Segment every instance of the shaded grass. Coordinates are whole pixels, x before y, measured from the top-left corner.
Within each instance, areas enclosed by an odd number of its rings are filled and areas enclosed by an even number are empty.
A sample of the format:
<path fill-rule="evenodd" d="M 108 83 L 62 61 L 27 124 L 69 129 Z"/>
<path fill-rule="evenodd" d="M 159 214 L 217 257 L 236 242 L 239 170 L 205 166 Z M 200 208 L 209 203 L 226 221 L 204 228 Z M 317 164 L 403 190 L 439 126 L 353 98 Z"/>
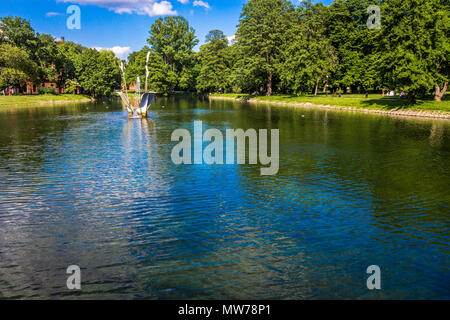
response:
<path fill-rule="evenodd" d="M 86 95 L 82 95 L 68 94 L 56 95 L 46 94 L 44 95 L 22 95 L 4 96 L 0 96 L 0 107 L 5 106 L 15 106 L 26 105 L 30 104 L 31 105 L 36 104 L 56 102 L 63 101 L 72 101 L 86 99 L 90 99 L 90 97 Z"/>
<path fill-rule="evenodd" d="M 269 97 L 265 96 L 257 96 L 245 94 L 213 94 L 211 96 L 233 98 L 247 100 L 252 99 L 263 102 L 304 103 L 311 103 L 317 105 L 324 105 L 359 108 L 366 109 L 389 110 L 436 111 L 450 112 L 450 102 L 449 95 L 445 96 L 442 102 L 435 102 L 431 96 L 422 100 L 418 100 L 414 103 L 410 103 L 405 99 L 401 99 L 397 97 L 384 97 L 380 94 L 370 94 L 367 99 L 365 95 L 353 94 L 342 95 L 342 97 L 334 97 L 330 95 L 327 96 L 323 94 L 317 96 L 311 95 L 304 95 L 300 96 L 292 95 L 274 95 Z"/>

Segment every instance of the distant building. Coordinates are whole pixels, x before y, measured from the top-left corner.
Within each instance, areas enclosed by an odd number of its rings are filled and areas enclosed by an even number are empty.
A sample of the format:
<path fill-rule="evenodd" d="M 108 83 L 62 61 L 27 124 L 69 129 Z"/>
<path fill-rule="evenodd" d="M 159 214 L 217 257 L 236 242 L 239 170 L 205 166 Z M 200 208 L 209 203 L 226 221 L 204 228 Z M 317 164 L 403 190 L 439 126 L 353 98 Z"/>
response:
<path fill-rule="evenodd" d="M 61 94 L 65 93 L 65 85 L 63 84 L 59 87 L 58 88 L 58 84 L 54 82 L 49 82 L 47 81 L 39 85 L 33 84 L 32 82 L 28 82 L 24 88 L 23 88 L 21 93 L 27 95 L 31 95 L 40 93 L 38 91 L 39 87 L 53 87 L 57 90 L 56 91 L 57 94 Z"/>
<path fill-rule="evenodd" d="M 65 90 L 65 84 L 63 83 L 58 85 L 58 83 L 56 82 L 45 81 L 44 83 L 38 84 L 33 84 L 32 82 L 28 82 L 19 88 L 8 88 L 4 90 L 4 94 L 9 94 L 10 89 L 11 89 L 12 93 L 15 94 L 17 93 L 27 95 L 32 95 L 39 94 L 38 90 L 39 90 L 40 87 L 53 87 L 57 90 L 56 91 L 57 94 L 61 94 L 66 93 Z M 62 37 L 59 39 L 54 40 L 57 42 L 65 42 L 65 38 Z M 82 93 L 80 88 L 77 88 L 74 93 L 78 94 Z"/>

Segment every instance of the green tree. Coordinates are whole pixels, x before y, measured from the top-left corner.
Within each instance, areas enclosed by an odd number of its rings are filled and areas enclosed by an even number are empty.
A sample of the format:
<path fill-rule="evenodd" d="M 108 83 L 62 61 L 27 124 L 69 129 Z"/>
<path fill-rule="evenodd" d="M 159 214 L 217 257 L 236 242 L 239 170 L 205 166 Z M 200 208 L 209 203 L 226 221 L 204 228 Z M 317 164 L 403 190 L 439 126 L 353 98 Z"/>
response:
<path fill-rule="evenodd" d="M 31 60 L 28 54 L 24 49 L 8 44 L 2 44 L 0 47 L 0 90 L 10 86 L 19 87 L 23 86 L 28 81 L 36 82 L 39 68 L 36 63 Z"/>
<path fill-rule="evenodd" d="M 176 88 L 178 81 L 178 76 L 175 71 L 171 69 L 170 65 L 164 63 L 164 59 L 161 55 L 157 53 L 152 51 L 150 56 L 149 67 L 150 74 L 149 77 L 149 86 L 150 90 L 160 93 L 165 94 L 171 93 Z"/>
<path fill-rule="evenodd" d="M 386 86 L 408 92 L 408 100 L 413 102 L 418 94 L 424 94 L 438 88 L 448 82 L 450 48 L 449 43 L 449 6 L 448 1 L 434 0 L 386 0 L 382 6 L 382 37 L 380 37 L 380 55 L 377 62 L 381 79 Z M 436 100 L 440 100 L 442 93 L 436 89 Z"/>
<path fill-rule="evenodd" d="M 279 76 L 279 66 L 281 62 L 281 49 L 286 40 L 285 37 L 286 32 L 291 28 L 295 16 L 295 12 L 292 3 L 286 0 L 250 0 L 244 5 L 237 31 L 236 37 L 240 52 L 241 59 L 237 66 L 235 79 L 239 79 L 241 84 L 249 81 L 253 81 L 253 88 L 265 82 L 266 92 L 269 97 L 273 93 L 274 77 Z"/>
<path fill-rule="evenodd" d="M 206 44 L 202 45 L 198 56 L 200 67 L 197 88 L 203 91 L 207 91 L 224 92 L 229 85 L 228 79 L 231 69 L 231 60 L 227 37 L 219 30 L 214 30 L 209 32 L 206 38 Z"/>
<path fill-rule="evenodd" d="M 190 58 L 183 67 L 179 76 L 178 82 L 178 86 L 181 90 L 190 91 L 192 90 L 195 91 L 197 86 L 197 82 L 200 71 L 200 64 L 198 63 L 198 59 L 197 55 L 194 51 Z"/>
<path fill-rule="evenodd" d="M 145 77 L 146 70 L 145 69 L 146 59 L 147 53 L 151 50 L 147 45 L 139 51 L 132 52 L 128 57 L 126 65 L 126 77 L 127 85 L 129 85 L 136 82 L 137 77 L 139 77 L 143 80 Z"/>
<path fill-rule="evenodd" d="M 105 51 L 99 52 L 94 49 L 87 49 L 80 55 L 75 64 L 77 77 L 79 83 L 83 89 L 89 91 L 92 96 L 96 98 L 101 98 L 111 96 L 116 89 L 120 88 L 120 78 L 121 78 L 119 66 L 119 60 L 115 57 L 113 52 L 109 51 Z"/>
<path fill-rule="evenodd" d="M 25 49 L 30 56 L 34 58 L 33 54 L 38 47 L 37 40 L 35 33 L 28 20 L 17 17 L 8 16 L 0 18 L 0 44 L 10 44 L 17 47 Z"/>
<path fill-rule="evenodd" d="M 353 90 L 374 88 L 380 85 L 376 68 L 376 61 L 378 57 L 380 30 L 372 30 L 367 28 L 367 21 L 369 17 L 367 13 L 367 8 L 371 5 L 378 5 L 380 1 L 374 0 L 336 0 L 330 5 L 326 19 L 326 33 L 331 42 L 331 45 L 336 49 L 336 53 L 339 63 L 330 80 L 335 86 L 345 88 L 350 86 Z"/>
<path fill-rule="evenodd" d="M 147 54 L 150 52 L 148 68 L 149 67 L 148 89 L 163 94 L 167 94 L 175 90 L 180 81 L 179 76 L 171 67 L 169 64 L 165 64 L 162 56 L 158 53 L 146 46 L 139 51 L 131 53 L 128 58 L 126 72 L 126 77 L 127 85 L 129 85 L 133 82 L 136 82 L 137 77 L 140 77 L 142 83 L 145 78 L 145 67 Z"/>
<path fill-rule="evenodd" d="M 65 84 L 65 92 L 68 93 L 73 93 L 79 88 L 81 88 L 81 84 L 75 79 L 66 79 Z"/>
<path fill-rule="evenodd" d="M 180 88 L 185 89 L 188 84 L 192 82 L 192 76 L 196 74 L 191 70 L 195 67 L 195 62 L 193 54 L 193 49 L 198 42 L 195 36 L 195 30 L 191 27 L 186 19 L 180 16 L 157 19 L 151 27 L 150 36 L 147 40 L 153 51 L 162 57 L 164 66 L 169 66 L 161 69 L 168 70 L 175 73 L 177 81 L 177 86 L 180 85 Z M 172 73 L 169 78 L 172 79 Z"/>
<path fill-rule="evenodd" d="M 434 62 L 435 70 L 433 77 L 435 84 L 435 101 L 440 102 L 448 90 L 448 86 L 450 75 L 450 11 L 449 2 L 447 1 L 444 3 L 435 2 L 435 27 L 430 31 L 433 42 L 432 44 L 433 48 L 430 59 Z"/>
<path fill-rule="evenodd" d="M 66 92 L 74 92 L 74 90 L 80 86 L 77 79 L 75 62 L 76 63 L 82 53 L 86 50 L 86 48 L 78 44 L 71 42 L 57 42 L 57 50 L 56 69 L 60 72 L 58 77 L 60 84 L 64 83 L 66 87 Z"/>
<path fill-rule="evenodd" d="M 59 82 L 59 75 L 60 71 L 57 65 L 59 65 L 58 60 L 58 51 L 56 43 L 54 37 L 48 34 L 37 34 L 37 48 L 35 52 L 35 56 L 38 63 L 40 67 L 40 79 L 42 83 L 47 80 L 51 82 Z"/>
<path fill-rule="evenodd" d="M 312 5 L 310 1 L 304 1 L 298 10 L 298 22 L 289 31 L 291 41 L 286 44 L 285 56 L 281 76 L 283 85 L 296 93 L 310 91 L 314 87 L 314 94 L 317 95 L 320 82 L 327 80 L 326 84 L 328 84 L 328 78 L 336 68 L 337 64 L 337 58 L 335 54 L 335 49 L 331 44 L 325 33 L 326 27 L 327 7 L 321 4 Z"/>

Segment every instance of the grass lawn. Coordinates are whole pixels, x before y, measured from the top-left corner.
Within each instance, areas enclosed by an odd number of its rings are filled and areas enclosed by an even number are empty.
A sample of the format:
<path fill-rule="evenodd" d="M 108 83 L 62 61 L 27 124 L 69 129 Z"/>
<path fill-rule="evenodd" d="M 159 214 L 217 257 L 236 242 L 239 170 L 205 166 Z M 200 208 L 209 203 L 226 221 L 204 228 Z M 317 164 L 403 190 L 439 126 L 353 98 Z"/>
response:
<path fill-rule="evenodd" d="M 44 95 L 24 95 L 0 96 L 0 107 L 5 106 L 23 105 L 34 104 L 48 103 L 58 101 L 72 101 L 76 100 L 89 99 L 90 97 L 86 95 L 82 95 L 68 94 L 56 95 L 46 94 Z"/>
<path fill-rule="evenodd" d="M 432 97 L 422 100 L 418 100 L 412 104 L 408 103 L 406 99 L 401 99 L 397 97 L 384 97 L 380 94 L 370 94 L 368 98 L 365 98 L 365 95 L 353 94 L 342 95 L 341 98 L 330 95 L 321 94 L 317 96 L 311 95 L 295 96 L 297 95 L 274 95 L 269 97 L 265 96 L 256 96 L 245 94 L 213 94 L 212 97 L 224 97 L 242 99 L 254 99 L 263 102 L 268 101 L 291 103 L 310 103 L 318 105 L 326 105 L 348 107 L 353 107 L 367 109 L 390 110 L 396 109 L 401 110 L 422 111 L 439 111 L 450 112 L 450 95 L 446 95 L 442 102 L 435 102 Z"/>

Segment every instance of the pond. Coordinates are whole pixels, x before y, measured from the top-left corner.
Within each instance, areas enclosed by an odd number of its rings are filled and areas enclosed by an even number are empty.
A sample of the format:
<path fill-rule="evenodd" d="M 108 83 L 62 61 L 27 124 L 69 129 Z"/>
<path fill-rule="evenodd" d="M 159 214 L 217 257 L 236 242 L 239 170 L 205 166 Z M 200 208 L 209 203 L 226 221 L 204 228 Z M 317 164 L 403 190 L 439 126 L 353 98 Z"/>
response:
<path fill-rule="evenodd" d="M 130 121 L 118 102 L 11 108 L 0 108 L 0 298 L 36 299 L 310 299 L 449 299 L 450 177 L 450 121 L 399 118 L 377 115 L 225 101 L 210 101 L 206 98 L 157 98 L 148 119 Z M 171 159 L 173 130 L 181 128 L 192 130 L 195 121 L 202 121 L 205 128 L 230 129 L 279 129 L 280 149 L 279 172 L 273 176 L 260 176 L 260 165 L 174 165 Z M 67 269 L 71 264 L 81 267 L 81 291 L 71 291 L 66 288 Z M 380 266 L 382 290 L 368 290 L 366 269 L 372 265 Z"/>

